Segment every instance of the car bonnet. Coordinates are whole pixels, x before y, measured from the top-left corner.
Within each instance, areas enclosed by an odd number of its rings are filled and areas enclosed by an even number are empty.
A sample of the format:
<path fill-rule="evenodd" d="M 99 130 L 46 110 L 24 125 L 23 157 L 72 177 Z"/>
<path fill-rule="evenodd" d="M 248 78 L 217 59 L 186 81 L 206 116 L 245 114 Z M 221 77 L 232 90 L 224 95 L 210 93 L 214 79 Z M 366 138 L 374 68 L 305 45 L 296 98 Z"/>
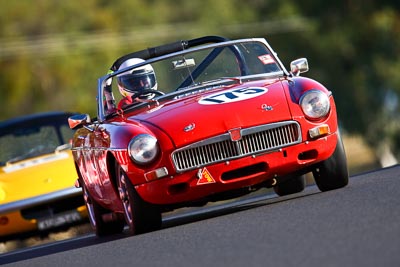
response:
<path fill-rule="evenodd" d="M 7 203 L 32 197 L 71 187 L 73 187 L 77 176 L 73 161 L 71 151 L 64 151 L 53 154 L 50 154 L 14 163 L 7 166 L 2 166 L 0 173 L 0 186 L 3 193 L 0 200 L 0 204 Z"/>
<path fill-rule="evenodd" d="M 291 116 L 283 87 L 280 81 L 261 81 L 226 87 L 216 90 L 211 90 L 206 93 L 198 93 L 151 108 L 147 112 L 133 116 L 137 120 L 154 125 L 166 132 L 178 147 L 210 137 L 228 132 L 233 129 L 244 128 L 281 121 L 290 120 Z"/>

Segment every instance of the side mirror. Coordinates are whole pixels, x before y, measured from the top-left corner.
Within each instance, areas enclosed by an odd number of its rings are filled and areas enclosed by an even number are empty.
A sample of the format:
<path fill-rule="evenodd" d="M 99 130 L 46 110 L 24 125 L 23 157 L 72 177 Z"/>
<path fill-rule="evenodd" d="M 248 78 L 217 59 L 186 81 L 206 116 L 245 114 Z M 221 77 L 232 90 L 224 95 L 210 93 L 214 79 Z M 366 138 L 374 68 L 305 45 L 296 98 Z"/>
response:
<path fill-rule="evenodd" d="M 74 115 L 68 118 L 68 122 L 69 126 L 71 129 L 75 129 L 76 127 L 85 125 L 90 123 L 91 122 L 90 117 L 88 114 L 76 114 L 78 115 Z"/>
<path fill-rule="evenodd" d="M 291 73 L 295 76 L 299 76 L 301 72 L 302 73 L 307 72 L 309 69 L 308 62 L 306 58 L 301 58 L 296 60 L 295 60 L 290 63 L 290 65 Z"/>

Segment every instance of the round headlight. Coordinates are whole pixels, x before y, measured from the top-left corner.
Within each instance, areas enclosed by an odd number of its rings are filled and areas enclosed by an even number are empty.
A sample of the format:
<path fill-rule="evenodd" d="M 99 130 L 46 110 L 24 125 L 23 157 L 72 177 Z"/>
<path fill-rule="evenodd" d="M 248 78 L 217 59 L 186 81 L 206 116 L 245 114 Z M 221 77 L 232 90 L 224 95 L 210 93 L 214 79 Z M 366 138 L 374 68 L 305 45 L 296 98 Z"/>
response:
<path fill-rule="evenodd" d="M 154 136 L 147 134 L 140 134 L 131 140 L 128 146 L 128 151 L 131 158 L 134 162 L 141 165 L 150 163 L 158 156 L 159 152 L 159 148 L 157 144 L 157 140 Z"/>
<path fill-rule="evenodd" d="M 318 90 L 311 90 L 304 93 L 300 100 L 300 105 L 304 113 L 308 118 L 313 119 L 318 119 L 322 118 L 327 115 L 330 109 L 330 105 L 329 98 L 326 94 Z"/>

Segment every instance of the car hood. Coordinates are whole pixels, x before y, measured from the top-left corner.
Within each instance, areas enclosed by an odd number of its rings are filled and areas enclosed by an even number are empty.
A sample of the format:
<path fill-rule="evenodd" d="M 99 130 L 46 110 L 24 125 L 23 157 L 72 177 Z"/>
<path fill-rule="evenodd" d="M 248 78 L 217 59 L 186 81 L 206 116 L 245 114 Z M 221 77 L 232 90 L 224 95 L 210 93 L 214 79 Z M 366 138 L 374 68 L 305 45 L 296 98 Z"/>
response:
<path fill-rule="evenodd" d="M 53 192 L 64 189 L 73 187 L 76 179 L 77 175 L 72 157 L 72 153 L 69 151 L 64 151 L 50 154 L 18 162 L 1 167 L 0 172 L 0 205 Z"/>
<path fill-rule="evenodd" d="M 149 110 L 145 113 L 134 116 L 134 118 L 151 124 L 161 129 L 168 134 L 175 143 L 176 147 L 180 147 L 200 140 L 227 132 L 232 129 L 239 128 L 243 128 L 291 119 L 291 115 L 289 109 L 283 86 L 279 80 L 265 80 L 220 88 L 207 91 L 207 93 L 198 93 L 191 96 L 186 96 Z"/>

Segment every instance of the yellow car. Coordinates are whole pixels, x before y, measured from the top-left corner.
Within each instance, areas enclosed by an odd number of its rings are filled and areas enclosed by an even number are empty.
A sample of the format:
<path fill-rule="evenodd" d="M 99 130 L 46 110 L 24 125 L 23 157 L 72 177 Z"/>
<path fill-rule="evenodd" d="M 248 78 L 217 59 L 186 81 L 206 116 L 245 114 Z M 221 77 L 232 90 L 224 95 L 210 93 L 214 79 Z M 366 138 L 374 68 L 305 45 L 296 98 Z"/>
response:
<path fill-rule="evenodd" d="M 7 240 L 32 234 L 44 235 L 55 230 L 63 229 L 74 224 L 82 223 L 87 220 L 87 213 L 82 194 L 82 190 L 74 186 L 77 176 L 70 148 L 70 141 L 74 132 L 69 128 L 67 119 L 73 113 L 59 112 L 47 112 L 20 117 L 0 122 L 0 240 Z"/>

